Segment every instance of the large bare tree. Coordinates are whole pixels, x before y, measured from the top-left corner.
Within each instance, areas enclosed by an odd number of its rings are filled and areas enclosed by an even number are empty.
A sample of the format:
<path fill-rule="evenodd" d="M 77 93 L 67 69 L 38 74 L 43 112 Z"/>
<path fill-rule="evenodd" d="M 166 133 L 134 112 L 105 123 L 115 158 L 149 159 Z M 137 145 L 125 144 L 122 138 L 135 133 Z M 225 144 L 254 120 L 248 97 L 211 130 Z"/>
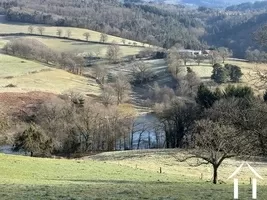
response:
<path fill-rule="evenodd" d="M 193 126 L 190 137 L 191 142 L 190 147 L 193 148 L 189 150 L 189 155 L 184 156 L 184 158 L 179 158 L 178 161 L 185 161 L 195 158 L 197 163 L 190 165 L 199 166 L 205 164 L 211 164 L 213 168 L 213 177 L 212 182 L 217 185 L 218 179 L 218 169 L 222 163 L 225 159 L 234 157 L 248 153 L 248 149 L 250 148 L 249 137 L 245 134 L 236 129 L 233 125 L 228 125 L 221 122 L 215 122 L 211 120 L 207 119 L 201 119 L 203 120 L 196 121 Z"/>

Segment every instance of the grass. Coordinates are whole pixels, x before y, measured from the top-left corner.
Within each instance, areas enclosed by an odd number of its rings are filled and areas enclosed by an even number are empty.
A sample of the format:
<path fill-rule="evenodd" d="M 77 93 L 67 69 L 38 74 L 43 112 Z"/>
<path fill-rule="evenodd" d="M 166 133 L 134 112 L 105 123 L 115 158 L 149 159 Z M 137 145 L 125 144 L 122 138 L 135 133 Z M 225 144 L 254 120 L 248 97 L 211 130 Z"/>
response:
<path fill-rule="evenodd" d="M 205 168 L 190 169 L 184 164 L 180 164 L 176 162 L 168 155 L 168 151 L 129 151 L 127 152 L 114 152 L 97 155 L 89 159 L 79 160 L 51 159 L 33 158 L 21 156 L 15 156 L 0 154 L 0 175 L 1 177 L 0 182 L 1 188 L 0 193 L 1 199 L 13 199 L 17 200 L 28 199 L 66 199 L 70 200 L 107 199 L 119 199 L 123 200 L 142 199 L 150 199 L 161 200 L 166 199 L 193 200 L 208 199 L 206 200 L 227 199 L 232 199 L 233 193 L 233 189 L 231 181 L 222 184 L 214 185 L 206 180 L 201 180 L 191 174 L 207 173 Z M 246 180 L 245 184 L 241 182 L 239 190 L 241 199 L 249 199 L 251 196 L 251 189 Z M 264 188 L 266 181 L 259 186 L 258 193 L 258 199 L 267 199 L 267 192 Z M 233 171 L 236 166 L 224 166 L 228 170 Z M 162 174 L 157 172 L 160 165 L 163 170 Z M 262 174 L 262 169 L 258 172 Z M 266 169 L 263 174 L 266 175 Z M 256 170 L 260 170 L 257 166 Z"/>
<path fill-rule="evenodd" d="M 102 44 L 93 44 L 85 42 L 79 42 L 61 39 L 51 38 L 35 37 L 31 37 L 38 40 L 48 46 L 48 47 L 57 51 L 64 52 L 86 53 L 98 54 L 98 56 L 105 57 L 108 45 Z M 122 56 L 122 57 L 131 55 L 135 55 L 139 53 L 142 48 L 138 47 L 121 46 L 120 48 Z"/>
<path fill-rule="evenodd" d="M 238 85 L 248 85 L 254 88 L 257 93 L 261 93 L 262 91 L 258 88 L 256 88 L 254 84 L 255 80 L 254 81 L 251 79 L 256 78 L 250 76 L 256 69 L 262 71 L 266 71 L 267 69 L 267 65 L 265 64 L 258 64 L 241 61 L 228 60 L 224 62 L 226 63 L 224 64 L 232 64 L 241 67 L 242 73 L 243 73 L 243 77 L 241 78 L 241 82 L 234 85 L 240 84 Z M 186 68 L 187 67 L 189 67 L 203 80 L 210 80 L 210 78 L 212 74 L 212 69 L 213 71 L 212 65 L 207 61 L 203 61 L 198 67 L 197 63 L 193 62 L 189 62 L 185 68 L 184 66 L 183 74 L 186 74 Z M 148 61 L 147 63 L 151 66 L 153 71 L 157 73 L 161 68 L 161 71 L 167 70 L 167 64 L 165 61 L 161 60 L 154 60 L 152 61 Z M 162 80 L 165 84 L 171 80 L 170 78 L 166 77 L 166 73 L 165 72 L 165 76 L 161 75 L 160 77 L 164 77 L 165 82 Z"/>
<path fill-rule="evenodd" d="M 100 87 L 96 84 L 95 80 L 72 74 L 60 69 L 51 68 L 40 63 L 11 56 L 2 54 L 0 54 L 0 92 L 18 92 L 39 91 L 57 93 L 62 93 L 74 91 L 80 93 L 98 95 L 100 91 Z M 18 87 L 4 87 L 10 84 L 16 85 Z"/>
<path fill-rule="evenodd" d="M 108 45 L 106 44 L 96 44 L 84 42 L 67 40 L 67 39 L 50 38 L 30 36 L 25 36 L 28 38 L 32 38 L 37 40 L 41 42 L 50 48 L 56 51 L 61 52 L 68 52 L 88 54 L 90 53 L 93 55 L 101 57 L 105 57 Z M 137 54 L 143 49 L 142 47 L 126 46 L 120 46 L 120 51 L 121 55 L 119 56 L 123 57 Z M 20 38 L 22 37 L 6 36 L 4 37 L 0 37 L 0 48 L 3 48 L 5 44 L 9 41 L 14 38 Z"/>

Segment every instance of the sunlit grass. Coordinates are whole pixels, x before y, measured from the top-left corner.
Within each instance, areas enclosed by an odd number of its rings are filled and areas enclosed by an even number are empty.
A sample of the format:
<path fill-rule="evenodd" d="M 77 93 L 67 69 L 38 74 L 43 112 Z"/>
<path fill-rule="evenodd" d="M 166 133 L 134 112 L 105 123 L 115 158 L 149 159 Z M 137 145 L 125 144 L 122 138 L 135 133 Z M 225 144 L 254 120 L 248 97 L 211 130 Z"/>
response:
<path fill-rule="evenodd" d="M 43 26 L 45 29 L 42 35 L 57 36 L 57 30 L 59 29 L 63 30 L 62 37 L 65 37 L 68 30 L 70 30 L 71 34 L 70 38 L 79 39 L 85 40 L 85 37 L 82 35 L 86 32 L 90 32 L 90 36 L 89 40 L 99 42 L 100 40 L 100 32 L 98 32 L 86 29 L 81 28 L 67 27 L 61 27 L 45 25 L 26 24 L 24 23 L 13 23 L 9 22 L 3 23 L 4 22 L 0 23 L 0 33 L 29 33 L 28 28 L 30 25 L 34 27 L 34 32 L 32 33 L 39 34 L 37 28 L 39 26 Z M 110 35 L 108 35 L 108 39 L 107 42 L 112 42 L 114 41 L 120 44 L 124 44 L 122 42 L 122 38 Z M 131 45 L 135 42 L 136 42 L 137 45 L 142 46 L 143 44 L 139 42 L 127 39 L 125 40 L 126 44 L 131 43 Z"/>
<path fill-rule="evenodd" d="M 80 76 L 72 74 L 63 70 L 57 69 L 50 67 L 44 65 L 40 63 L 11 56 L 2 54 L 0 54 L 0 92 L 17 92 L 40 91 L 58 93 L 72 92 L 72 91 L 80 93 L 92 94 L 97 95 L 100 93 L 100 89 L 95 80 Z M 15 87 L 4 87 L 9 84 L 17 85 Z"/>

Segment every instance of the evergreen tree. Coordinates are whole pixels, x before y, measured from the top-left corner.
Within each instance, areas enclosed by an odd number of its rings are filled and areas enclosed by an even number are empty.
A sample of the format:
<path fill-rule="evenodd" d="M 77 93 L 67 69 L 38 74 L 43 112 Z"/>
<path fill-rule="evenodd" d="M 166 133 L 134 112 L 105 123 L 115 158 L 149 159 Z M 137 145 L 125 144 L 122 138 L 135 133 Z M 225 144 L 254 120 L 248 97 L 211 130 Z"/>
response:
<path fill-rule="evenodd" d="M 240 80 L 243 74 L 240 67 L 235 65 L 227 64 L 226 63 L 225 67 L 228 71 L 230 78 L 231 81 L 236 83 L 239 82 L 240 82 Z"/>
<path fill-rule="evenodd" d="M 229 79 L 229 74 L 227 69 L 223 66 L 217 63 L 213 65 L 213 69 L 211 77 L 211 79 L 215 81 L 215 82 L 220 84 L 223 83 L 227 82 Z"/>
<path fill-rule="evenodd" d="M 200 105 L 205 108 L 210 108 L 212 106 L 215 101 L 219 99 L 211 90 L 209 90 L 207 86 L 206 86 L 202 83 L 199 87 L 197 93 L 196 102 Z"/>

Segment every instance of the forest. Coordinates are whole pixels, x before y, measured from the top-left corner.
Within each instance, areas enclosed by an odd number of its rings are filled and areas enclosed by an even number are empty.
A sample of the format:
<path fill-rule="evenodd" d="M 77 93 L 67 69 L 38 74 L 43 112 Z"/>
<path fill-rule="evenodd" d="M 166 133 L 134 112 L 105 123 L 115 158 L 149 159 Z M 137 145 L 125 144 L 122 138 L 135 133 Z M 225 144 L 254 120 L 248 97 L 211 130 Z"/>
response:
<path fill-rule="evenodd" d="M 180 5 L 174 5 L 151 3 L 134 3 L 127 1 L 124 4 L 117 1 L 96 1 L 92 0 L 86 1 L 74 1 L 70 0 L 63 3 L 55 0 L 43 1 L 40 3 L 36 0 L 30 3 L 25 0 L 21 1 L 9 1 L 1 0 L 0 5 L 2 8 L 2 13 L 7 14 L 7 20 L 17 22 L 37 23 L 61 26 L 69 26 L 86 28 L 114 35 L 148 43 L 166 48 L 170 48 L 177 43 L 188 49 L 204 49 L 208 47 L 214 47 L 224 46 L 232 49 L 236 57 L 244 58 L 247 48 L 260 49 L 260 45 L 255 45 L 252 34 L 266 21 L 266 14 L 261 10 L 242 10 L 243 4 L 221 10 L 208 8 L 202 6 L 196 9 Z M 260 3 L 248 4 L 256 8 Z M 241 14 L 240 11 L 246 11 Z"/>
<path fill-rule="evenodd" d="M 62 26 L 80 27 L 102 32 L 113 35 L 144 42 L 154 45 L 166 48 L 170 48 L 176 44 L 180 45 L 187 49 L 203 49 L 224 46 L 232 50 L 235 57 L 245 58 L 247 48 L 251 50 L 257 49 L 261 51 L 262 47 L 254 42 L 253 33 L 266 22 L 267 16 L 262 10 L 253 9 L 253 11 L 245 9 L 243 4 L 233 7 L 229 7 L 225 10 L 216 9 L 204 7 L 193 8 L 182 5 L 175 5 L 152 3 L 147 3 L 127 1 L 124 3 L 114 0 L 104 0 L 100 1 L 90 0 L 85 1 L 81 0 L 76 1 L 70 0 L 64 2 L 57 0 L 48 0 L 44 1 L 34 0 L 30 2 L 26 0 L 16 1 L 12 1 L 0 0 L 1 13 L 6 15 L 7 20 L 11 22 L 21 22 Z M 253 4 L 249 4 L 253 8 L 259 5 L 257 2 Z M 260 4 L 261 9 L 265 7 Z"/>

